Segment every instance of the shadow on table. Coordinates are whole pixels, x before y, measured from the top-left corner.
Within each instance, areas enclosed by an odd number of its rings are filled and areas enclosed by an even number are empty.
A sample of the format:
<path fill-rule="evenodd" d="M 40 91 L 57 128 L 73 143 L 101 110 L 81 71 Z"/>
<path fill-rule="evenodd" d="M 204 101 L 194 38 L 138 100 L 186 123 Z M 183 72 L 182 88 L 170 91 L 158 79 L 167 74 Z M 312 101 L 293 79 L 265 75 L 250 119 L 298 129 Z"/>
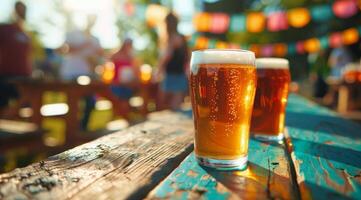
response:
<path fill-rule="evenodd" d="M 305 186 L 309 189 L 305 191 L 302 191 L 301 189 L 301 199 L 310 199 L 309 197 L 310 194 L 312 198 L 311 199 L 318 199 L 337 200 L 353 200 L 356 198 L 349 197 L 334 191 L 311 182 L 305 181 L 307 182 L 302 182 L 301 185 L 307 185 Z M 308 192 L 312 192 L 312 196 L 310 193 Z"/>
<path fill-rule="evenodd" d="M 247 170 L 241 171 L 220 171 L 205 167 L 202 167 L 204 170 L 219 182 L 223 184 L 226 188 L 233 192 L 238 196 L 245 199 L 300 199 L 300 196 L 305 197 L 310 195 L 315 199 L 353 199 L 329 189 L 310 182 L 303 182 L 307 189 L 299 191 L 295 181 L 294 182 L 288 178 L 277 174 L 273 172 L 272 165 L 270 170 L 269 170 L 249 161 Z M 309 193 L 312 192 L 312 195 Z"/>
<path fill-rule="evenodd" d="M 328 160 L 332 160 L 338 162 L 353 166 L 357 168 L 361 168 L 361 151 L 354 150 L 350 148 L 345 148 L 333 145 L 312 142 L 310 141 L 294 138 L 292 138 L 292 142 L 295 149 L 293 150 L 297 153 L 302 153 L 309 154 L 313 156 L 318 156 L 324 158 Z"/>
<path fill-rule="evenodd" d="M 297 194 L 297 190 L 291 185 L 292 181 L 287 177 L 282 176 L 277 174 L 272 171 L 274 166 L 270 166 L 271 170 L 269 170 L 249 161 L 247 170 L 239 171 L 220 171 L 205 167 L 202 167 L 204 170 L 227 188 L 243 199 L 285 199 L 295 199 L 295 195 Z"/>
<path fill-rule="evenodd" d="M 326 115 L 318 114 L 299 113 L 295 112 L 287 112 L 286 117 L 286 126 L 291 127 L 307 130 L 315 132 L 324 132 L 345 137 L 349 137 L 357 139 L 361 139 L 360 130 L 361 130 L 361 126 L 351 121 L 338 117 Z"/>

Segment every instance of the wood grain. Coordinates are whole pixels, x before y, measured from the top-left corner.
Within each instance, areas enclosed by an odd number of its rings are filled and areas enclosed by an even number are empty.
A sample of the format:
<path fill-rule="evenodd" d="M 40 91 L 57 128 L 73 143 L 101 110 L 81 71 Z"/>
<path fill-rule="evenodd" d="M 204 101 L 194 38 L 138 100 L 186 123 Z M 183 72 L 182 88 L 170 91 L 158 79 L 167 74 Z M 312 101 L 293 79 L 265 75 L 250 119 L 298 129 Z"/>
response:
<path fill-rule="evenodd" d="M 294 164 L 302 200 L 303 199 L 361 199 L 361 126 L 350 121 L 338 117 L 337 114 L 325 108 L 319 106 L 305 99 L 295 95 L 291 95 L 289 101 L 290 103 L 287 108 L 286 124 L 288 128 L 288 148 Z"/>
<path fill-rule="evenodd" d="M 142 198 L 176 167 L 192 150 L 193 128 L 189 115 L 177 114 L 169 112 L 165 112 L 152 115 L 150 119 L 146 122 L 123 131 L 106 136 L 52 157 L 44 161 L 21 169 L 17 169 L 7 174 L 0 175 L 0 199 L 109 199 Z"/>
<path fill-rule="evenodd" d="M 170 175 L 148 195 L 147 199 L 230 199 L 298 199 L 298 192 L 292 179 L 291 173 L 284 144 L 270 144 L 251 139 L 249 147 L 249 159 L 248 168 L 243 171 L 219 171 L 201 167 L 197 164 L 193 153 L 187 157 L 175 171 Z"/>

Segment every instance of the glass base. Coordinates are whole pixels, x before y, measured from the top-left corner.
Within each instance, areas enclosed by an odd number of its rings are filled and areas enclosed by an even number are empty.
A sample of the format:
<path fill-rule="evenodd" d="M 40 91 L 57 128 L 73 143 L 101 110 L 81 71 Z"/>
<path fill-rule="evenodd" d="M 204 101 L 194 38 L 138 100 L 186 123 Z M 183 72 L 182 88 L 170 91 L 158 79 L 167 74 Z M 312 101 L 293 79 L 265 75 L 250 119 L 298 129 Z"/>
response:
<path fill-rule="evenodd" d="M 196 156 L 197 162 L 201 165 L 206 167 L 213 168 L 219 170 L 243 170 L 247 168 L 247 166 L 248 156 L 243 157 L 233 160 L 222 160 L 206 158 L 198 156 Z"/>
<path fill-rule="evenodd" d="M 278 142 L 283 140 L 284 136 L 284 134 L 282 133 L 279 134 L 274 136 L 272 135 L 264 134 L 256 133 L 252 133 L 253 137 L 261 141 L 276 141 Z"/>

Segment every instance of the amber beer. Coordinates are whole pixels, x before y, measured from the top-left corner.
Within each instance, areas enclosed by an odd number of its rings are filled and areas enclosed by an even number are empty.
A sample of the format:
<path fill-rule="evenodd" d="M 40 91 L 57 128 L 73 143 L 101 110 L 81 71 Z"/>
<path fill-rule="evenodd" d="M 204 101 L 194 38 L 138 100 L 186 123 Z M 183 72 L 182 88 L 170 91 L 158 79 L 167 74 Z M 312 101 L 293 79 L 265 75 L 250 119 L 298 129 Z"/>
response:
<path fill-rule="evenodd" d="M 194 116 L 195 134 L 195 152 L 198 162 L 202 165 L 219 169 L 242 169 L 246 167 L 250 124 L 256 85 L 256 78 L 255 57 L 253 52 L 240 50 L 204 50 L 202 51 L 194 51 L 192 54 L 190 83 L 192 104 Z"/>
<path fill-rule="evenodd" d="M 279 58 L 262 58 L 256 59 L 257 77 L 258 77 L 256 94 L 252 116 L 251 125 L 251 133 L 256 137 L 263 140 L 282 140 L 285 121 L 285 111 L 288 95 L 288 91 L 290 80 L 289 65 L 288 60 Z"/>

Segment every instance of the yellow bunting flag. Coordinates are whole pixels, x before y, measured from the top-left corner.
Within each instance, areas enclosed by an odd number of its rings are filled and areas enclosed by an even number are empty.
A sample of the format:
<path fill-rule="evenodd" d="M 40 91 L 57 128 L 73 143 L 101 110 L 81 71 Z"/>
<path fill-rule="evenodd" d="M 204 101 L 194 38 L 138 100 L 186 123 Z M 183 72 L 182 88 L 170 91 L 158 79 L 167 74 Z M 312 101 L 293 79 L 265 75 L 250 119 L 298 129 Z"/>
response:
<path fill-rule="evenodd" d="M 273 48 L 274 52 L 274 55 L 280 57 L 284 57 L 287 53 L 287 45 L 283 43 L 279 43 L 275 44 Z"/>
<path fill-rule="evenodd" d="M 321 47 L 320 42 L 317 38 L 311 38 L 307 40 L 304 43 L 304 49 L 307 51 L 305 52 L 313 53 L 319 51 Z"/>
<path fill-rule="evenodd" d="M 216 41 L 215 47 L 218 49 L 224 49 L 228 48 L 229 45 L 225 42 L 219 41 L 217 43 Z"/>
<path fill-rule="evenodd" d="M 303 8 L 294 8 L 296 9 L 291 9 L 287 14 L 288 20 L 290 25 L 296 28 L 300 28 L 305 26 L 309 23 L 311 18 L 310 19 L 310 14 L 308 10 L 309 9 Z"/>
<path fill-rule="evenodd" d="M 249 14 L 248 14 L 246 18 L 246 26 L 248 31 L 250 32 L 254 32 L 254 33 L 258 32 L 262 32 L 263 31 L 265 27 L 266 19 L 265 15 L 261 12 L 254 12 Z"/>
<path fill-rule="evenodd" d="M 200 13 L 196 15 L 193 22 L 195 27 L 197 31 L 202 32 L 206 32 L 210 30 L 211 24 L 211 15 L 208 13 Z"/>
<path fill-rule="evenodd" d="M 147 24 L 151 27 L 153 27 L 157 26 L 163 22 L 169 11 L 166 7 L 154 4 L 152 4 L 148 6 L 146 12 L 146 20 Z"/>
<path fill-rule="evenodd" d="M 352 28 L 345 30 L 342 34 L 342 38 L 343 44 L 348 45 L 356 43 L 359 39 L 359 34 L 356 28 Z"/>
<path fill-rule="evenodd" d="M 204 49 L 208 48 L 209 39 L 205 37 L 198 37 L 196 40 L 195 45 L 195 49 Z"/>

